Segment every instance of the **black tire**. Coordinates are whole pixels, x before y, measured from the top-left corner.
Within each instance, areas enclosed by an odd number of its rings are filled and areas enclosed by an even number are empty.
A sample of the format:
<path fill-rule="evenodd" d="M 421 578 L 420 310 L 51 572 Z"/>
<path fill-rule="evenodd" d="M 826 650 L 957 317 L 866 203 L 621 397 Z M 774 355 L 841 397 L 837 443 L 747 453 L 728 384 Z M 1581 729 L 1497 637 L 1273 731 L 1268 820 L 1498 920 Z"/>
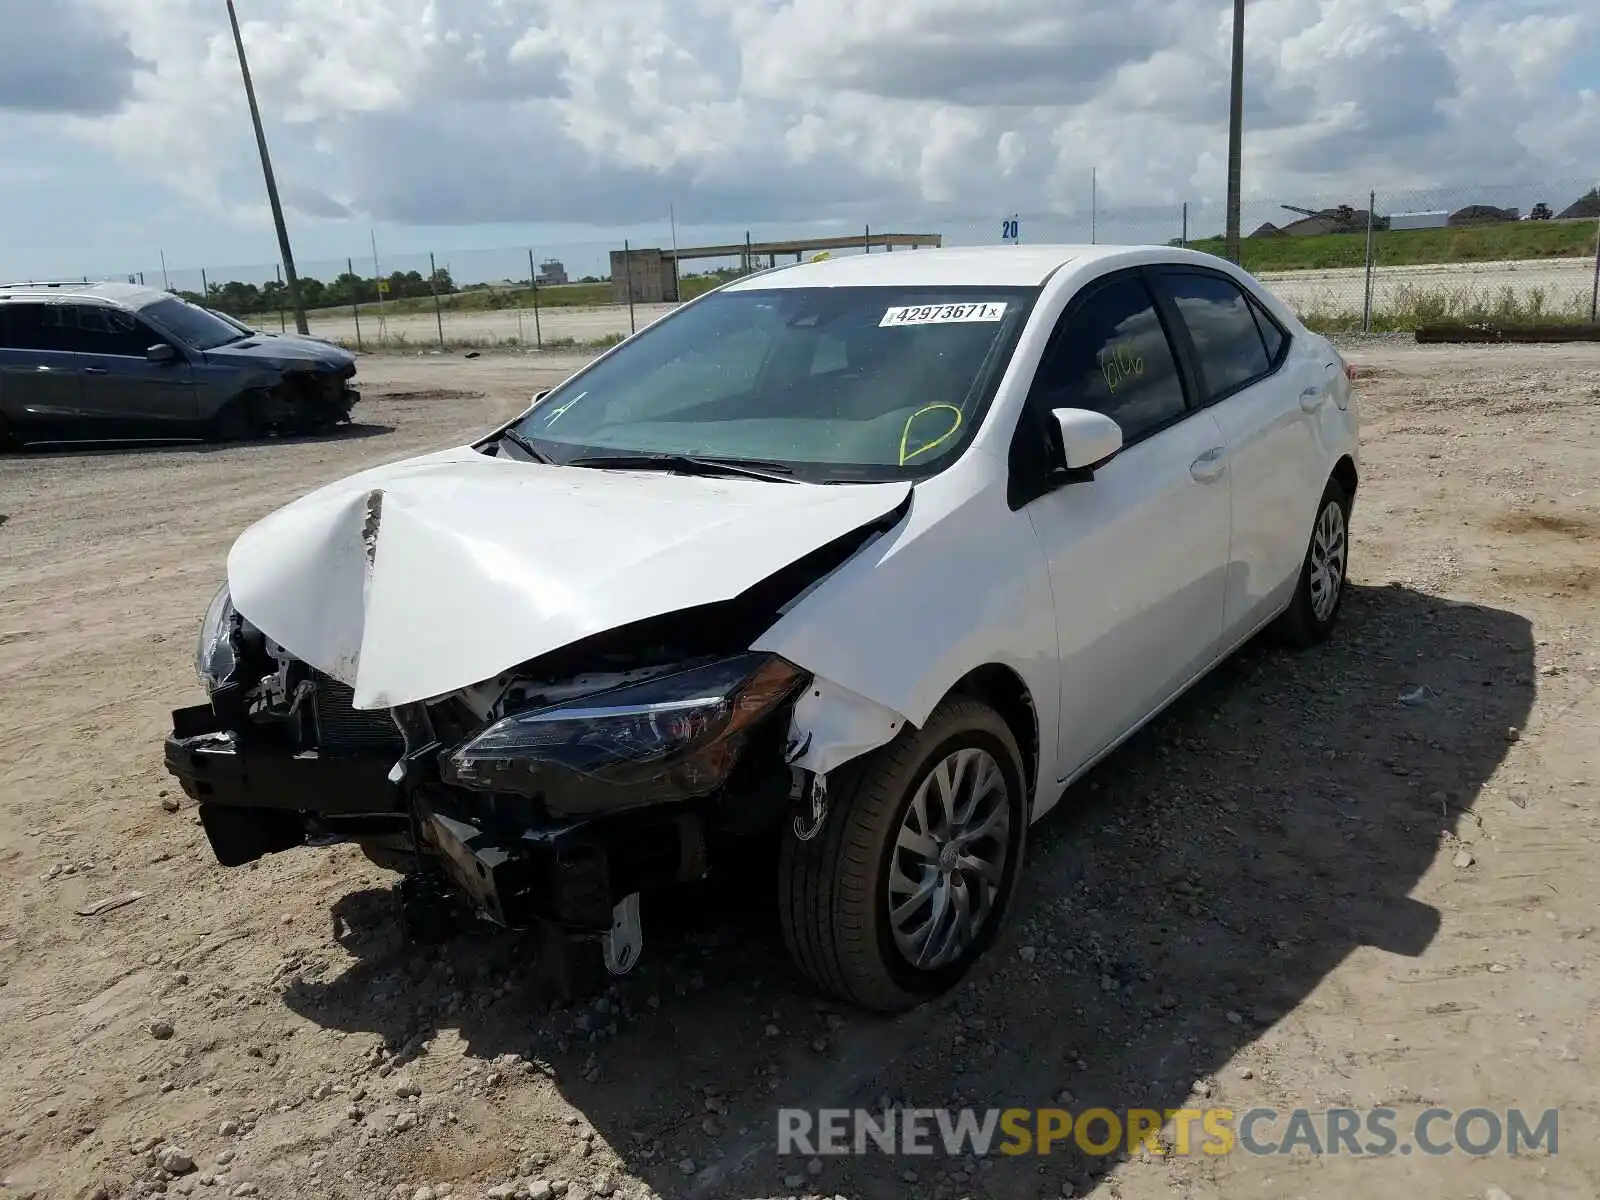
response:
<path fill-rule="evenodd" d="M 1273 631 L 1279 640 L 1290 645 L 1306 647 L 1320 643 L 1327 639 L 1336 623 L 1341 609 L 1348 577 L 1350 498 L 1337 480 L 1330 478 L 1318 503 L 1294 596 L 1288 608 L 1276 622 Z M 1324 520 L 1331 507 L 1337 509 L 1340 546 L 1339 570 L 1331 606 L 1319 606 L 1314 589 L 1319 533 L 1324 531 Z"/>
<path fill-rule="evenodd" d="M 796 965 L 819 989 L 849 1003 L 880 1012 L 902 1012 L 944 992 L 957 983 L 996 940 L 1015 892 L 1025 846 L 1029 806 L 1021 755 L 1011 731 L 999 715 L 979 701 L 957 697 L 942 704 L 920 730 L 905 729 L 892 743 L 833 774 L 829 811 L 819 837 L 803 843 L 786 831 L 779 860 L 779 909 L 786 944 Z M 1001 768 L 1009 819 L 1005 840 L 1007 851 L 995 898 L 975 937 L 952 962 L 931 970 L 915 966 L 898 950 L 890 922 L 887 888 L 896 838 L 918 787 L 948 755 L 968 747 L 987 751 Z"/>
<path fill-rule="evenodd" d="M 207 440 L 214 443 L 232 442 L 252 439 L 260 435 L 260 424 L 257 418 L 253 398 L 248 395 L 240 395 L 229 401 L 213 415 L 207 431 Z"/>

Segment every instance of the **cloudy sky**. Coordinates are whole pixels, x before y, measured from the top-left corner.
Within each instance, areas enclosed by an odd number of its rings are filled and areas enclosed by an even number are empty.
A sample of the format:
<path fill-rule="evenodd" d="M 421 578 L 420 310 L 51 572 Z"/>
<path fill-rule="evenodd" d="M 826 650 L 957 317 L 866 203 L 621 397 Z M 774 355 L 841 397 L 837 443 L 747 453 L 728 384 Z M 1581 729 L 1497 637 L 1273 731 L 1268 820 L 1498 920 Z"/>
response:
<path fill-rule="evenodd" d="M 369 253 L 369 229 L 388 258 L 435 247 L 468 262 L 475 247 L 665 242 L 669 204 L 685 237 L 780 236 L 814 225 L 983 229 L 1016 210 L 1025 232 L 1068 227 L 1088 211 L 1092 169 L 1101 213 L 1138 206 L 1167 222 L 1181 200 L 1220 202 L 1224 186 L 1230 3 L 1213 0 L 237 0 L 297 255 L 303 267 Z M 0 277 L 91 274 L 186 267 L 270 264 L 277 258 L 223 0 L 0 0 Z M 1246 196 L 1364 202 L 1365 190 L 1580 181 L 1600 175 L 1600 5 L 1593 0 L 1250 0 L 1247 19 Z"/>

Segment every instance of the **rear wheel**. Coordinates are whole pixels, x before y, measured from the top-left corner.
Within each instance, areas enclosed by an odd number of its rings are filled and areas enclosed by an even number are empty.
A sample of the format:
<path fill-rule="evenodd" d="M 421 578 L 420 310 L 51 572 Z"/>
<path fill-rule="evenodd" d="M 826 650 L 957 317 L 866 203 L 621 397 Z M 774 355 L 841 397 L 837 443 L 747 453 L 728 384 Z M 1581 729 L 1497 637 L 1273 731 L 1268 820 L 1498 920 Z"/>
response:
<path fill-rule="evenodd" d="M 1330 479 L 1319 502 L 1300 576 L 1292 602 L 1278 622 L 1276 631 L 1283 640 L 1295 645 L 1308 646 L 1324 641 L 1331 632 L 1342 606 L 1348 570 L 1350 498 L 1337 480 Z"/>
<path fill-rule="evenodd" d="M 975 700 L 959 699 L 943 703 L 921 730 L 907 731 L 889 745 L 841 771 L 821 835 L 811 843 L 785 836 L 779 865 L 780 907 L 786 942 L 797 965 L 821 989 L 851 1003 L 879 1011 L 904 1011 L 956 984 L 995 941 L 1016 888 L 1025 843 L 1027 808 L 1021 756 L 1008 726 L 995 711 Z"/>

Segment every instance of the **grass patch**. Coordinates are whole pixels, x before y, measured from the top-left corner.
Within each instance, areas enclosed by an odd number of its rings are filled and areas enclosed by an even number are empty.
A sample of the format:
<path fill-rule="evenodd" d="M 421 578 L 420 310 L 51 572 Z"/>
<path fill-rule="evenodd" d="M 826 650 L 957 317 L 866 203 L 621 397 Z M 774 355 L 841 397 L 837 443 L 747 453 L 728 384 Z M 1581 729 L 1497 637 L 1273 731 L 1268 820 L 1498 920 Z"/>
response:
<path fill-rule="evenodd" d="M 444 313 L 496 311 L 520 309 L 531 312 L 534 307 L 534 291 L 530 287 L 504 290 L 472 289 L 439 296 L 439 308 Z M 538 288 L 537 304 L 541 310 L 580 307 L 615 307 L 613 286 L 608 282 L 591 284 L 578 283 Z M 360 304 L 362 315 L 394 315 L 434 312 L 434 301 L 431 295 Z M 680 295 L 683 300 L 693 299 L 725 281 L 712 277 L 694 277 L 680 280 Z M 351 316 L 351 306 L 345 305 L 308 311 L 308 317 L 341 318 Z"/>
<path fill-rule="evenodd" d="M 362 337 L 360 352 L 368 354 L 420 354 L 433 352 L 498 351 L 542 352 L 549 351 L 597 353 L 620 343 L 626 335 L 614 333 L 593 339 L 581 340 L 570 337 L 545 338 L 539 347 L 531 339 L 483 337 L 446 337 L 441 345 L 437 338 L 412 339 L 403 332 L 381 338 Z M 359 349 L 353 337 L 332 339 L 335 344 L 352 351 Z"/>
<path fill-rule="evenodd" d="M 1373 235 L 1374 259 L 1379 266 L 1414 265 L 1576 257 L 1594 254 L 1597 223 L 1591 220 L 1549 221 L 1524 221 L 1438 229 L 1375 231 Z M 1245 238 L 1241 242 L 1242 265 L 1251 272 L 1313 269 L 1360 268 L 1365 264 L 1365 231 L 1353 233 Z M 1225 242 L 1219 237 L 1188 242 L 1190 248 L 1222 256 Z"/>
<path fill-rule="evenodd" d="M 1523 326 L 1558 324 L 1587 324 L 1591 318 L 1590 296 L 1573 292 L 1564 300 L 1552 298 L 1544 288 L 1535 287 L 1520 291 L 1509 286 L 1487 291 L 1471 287 L 1422 287 L 1401 284 L 1380 304 L 1374 304 L 1371 329 L 1375 332 L 1411 332 L 1423 325 L 1447 323 Z M 1312 329 L 1326 333 L 1348 333 L 1361 331 L 1362 317 L 1360 311 L 1308 309 L 1300 313 L 1301 319 Z"/>

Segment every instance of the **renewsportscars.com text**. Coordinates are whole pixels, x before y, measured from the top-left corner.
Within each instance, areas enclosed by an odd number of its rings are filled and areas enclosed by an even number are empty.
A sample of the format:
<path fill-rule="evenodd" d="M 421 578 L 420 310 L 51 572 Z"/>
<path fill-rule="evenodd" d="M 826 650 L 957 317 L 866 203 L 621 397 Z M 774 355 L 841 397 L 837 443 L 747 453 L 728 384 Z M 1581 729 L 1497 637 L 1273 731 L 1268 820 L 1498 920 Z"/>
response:
<path fill-rule="evenodd" d="M 777 1128 L 779 1153 L 811 1156 L 880 1153 L 902 1155 L 1024 1155 L 1074 1151 L 1100 1156 L 1145 1149 L 1157 1155 L 1224 1155 L 1242 1151 L 1251 1155 L 1326 1154 L 1364 1156 L 1465 1154 L 1475 1156 L 1541 1151 L 1553 1156 L 1558 1150 L 1558 1110 L 1426 1109 L 1407 1119 L 1393 1108 L 1334 1108 L 1324 1111 L 1199 1107 L 1178 1109 L 1088 1109 L 1078 1113 L 1062 1108 L 955 1109 L 779 1109 Z"/>

